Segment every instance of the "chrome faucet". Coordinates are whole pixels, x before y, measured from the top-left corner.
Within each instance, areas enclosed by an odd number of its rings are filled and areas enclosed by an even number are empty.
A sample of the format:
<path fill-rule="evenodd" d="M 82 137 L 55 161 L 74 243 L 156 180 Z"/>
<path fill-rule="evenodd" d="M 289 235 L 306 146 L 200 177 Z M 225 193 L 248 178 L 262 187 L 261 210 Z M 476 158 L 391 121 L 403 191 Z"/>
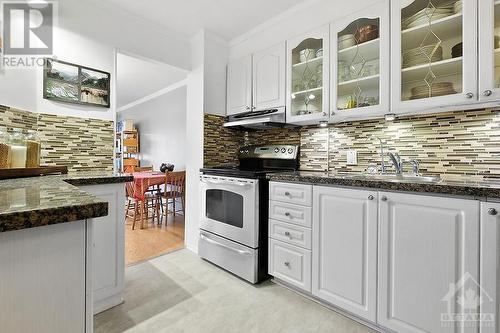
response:
<path fill-rule="evenodd" d="M 387 154 L 391 160 L 393 164 L 395 169 L 395 173 L 400 176 L 403 172 L 403 165 L 402 161 L 400 157 L 397 153 L 395 154 L 388 152 L 388 154 Z"/>
<path fill-rule="evenodd" d="M 420 176 L 420 162 L 417 160 L 412 160 L 410 163 L 412 164 L 413 174 L 415 176 Z"/>
<path fill-rule="evenodd" d="M 380 143 L 380 149 L 381 167 L 381 174 L 386 174 L 386 167 L 385 162 L 384 145 L 382 139 L 381 139 L 377 137 Z"/>

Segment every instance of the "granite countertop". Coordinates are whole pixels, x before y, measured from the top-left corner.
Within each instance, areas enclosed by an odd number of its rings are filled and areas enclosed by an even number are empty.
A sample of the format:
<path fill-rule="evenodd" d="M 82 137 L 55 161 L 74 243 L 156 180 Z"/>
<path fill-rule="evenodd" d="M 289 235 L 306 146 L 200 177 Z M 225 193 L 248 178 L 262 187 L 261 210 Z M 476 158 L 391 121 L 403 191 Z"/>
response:
<path fill-rule="evenodd" d="M 306 171 L 300 171 L 296 172 L 290 172 L 271 174 L 267 178 L 272 181 L 295 182 L 322 185 L 335 185 L 352 187 L 371 188 L 393 191 L 403 191 L 452 195 L 463 196 L 469 196 L 477 198 L 487 198 L 500 199 L 500 181 L 488 180 L 472 180 L 468 177 L 450 177 L 442 176 L 440 181 L 436 183 L 422 182 L 405 180 L 389 179 L 385 180 L 364 178 L 355 178 L 351 175 L 324 172 Z"/>
<path fill-rule="evenodd" d="M 0 232 L 5 232 L 67 222 L 75 221 L 104 216 L 108 215 L 108 203 L 101 199 L 80 189 L 76 186 L 116 183 L 124 183 L 133 179 L 132 175 L 106 172 L 82 172 L 65 175 L 56 175 L 4 180 L 0 180 Z"/>

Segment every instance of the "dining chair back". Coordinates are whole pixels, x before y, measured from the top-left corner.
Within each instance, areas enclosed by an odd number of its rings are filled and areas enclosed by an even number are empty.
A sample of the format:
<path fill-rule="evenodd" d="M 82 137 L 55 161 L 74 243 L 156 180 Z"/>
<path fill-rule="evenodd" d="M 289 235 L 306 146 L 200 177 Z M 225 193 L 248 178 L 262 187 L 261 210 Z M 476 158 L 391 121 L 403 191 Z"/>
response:
<path fill-rule="evenodd" d="M 133 172 L 148 172 L 153 171 L 153 166 L 149 166 L 145 167 L 133 167 Z"/>
<path fill-rule="evenodd" d="M 165 181 L 165 190 L 163 196 L 165 200 L 166 208 L 164 211 L 165 217 L 171 212 L 175 216 L 178 211 L 176 209 L 176 200 L 181 198 L 182 208 L 183 215 L 185 212 L 185 187 L 186 171 L 178 171 L 176 172 L 166 172 Z M 172 203 L 173 207 L 171 211 L 169 208 L 169 203 Z M 172 200 L 172 202 L 169 201 Z"/>

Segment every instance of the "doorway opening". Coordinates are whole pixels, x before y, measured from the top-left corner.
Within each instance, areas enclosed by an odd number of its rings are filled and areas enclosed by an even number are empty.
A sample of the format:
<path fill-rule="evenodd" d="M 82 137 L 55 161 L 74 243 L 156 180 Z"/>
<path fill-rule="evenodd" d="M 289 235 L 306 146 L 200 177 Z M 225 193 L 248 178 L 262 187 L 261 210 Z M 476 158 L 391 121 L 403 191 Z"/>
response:
<path fill-rule="evenodd" d="M 117 51 L 116 60 L 116 70 L 117 76 L 116 87 L 117 127 L 115 145 L 115 170 L 134 174 L 134 182 L 127 184 L 127 197 L 124 203 L 126 208 L 125 229 L 125 261 L 128 266 L 180 249 L 184 247 L 184 214 L 185 192 L 185 175 L 186 99 L 186 79 L 188 74 L 186 70 L 139 56 Z"/>

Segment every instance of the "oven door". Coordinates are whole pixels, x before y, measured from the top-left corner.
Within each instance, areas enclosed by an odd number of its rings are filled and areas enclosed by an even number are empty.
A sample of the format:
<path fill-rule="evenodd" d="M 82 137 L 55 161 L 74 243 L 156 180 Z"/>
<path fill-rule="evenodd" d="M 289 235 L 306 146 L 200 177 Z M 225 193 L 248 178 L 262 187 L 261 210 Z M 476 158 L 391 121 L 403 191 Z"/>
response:
<path fill-rule="evenodd" d="M 259 218 L 258 203 L 258 180 L 229 177 L 204 175 L 200 175 L 201 187 L 201 221 L 200 228 L 204 230 L 255 249 L 258 247 Z"/>

